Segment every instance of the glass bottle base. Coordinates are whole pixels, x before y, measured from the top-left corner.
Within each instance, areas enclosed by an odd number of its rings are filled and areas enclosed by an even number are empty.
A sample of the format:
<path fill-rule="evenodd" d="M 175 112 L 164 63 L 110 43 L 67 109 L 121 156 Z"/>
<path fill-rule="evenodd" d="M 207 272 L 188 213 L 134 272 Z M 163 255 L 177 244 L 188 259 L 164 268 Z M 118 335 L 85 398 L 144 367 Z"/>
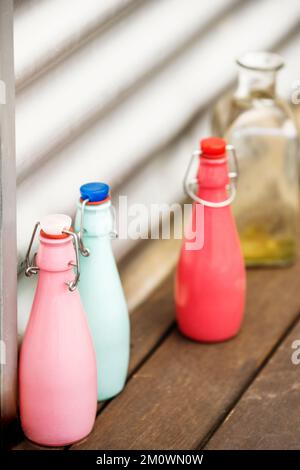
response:
<path fill-rule="evenodd" d="M 249 267 L 281 267 L 288 266 L 294 263 L 296 258 L 296 243 L 294 239 L 290 238 L 285 238 L 277 239 L 270 236 L 268 238 L 266 235 L 253 237 L 246 236 L 241 235 L 241 244 L 246 266 Z"/>

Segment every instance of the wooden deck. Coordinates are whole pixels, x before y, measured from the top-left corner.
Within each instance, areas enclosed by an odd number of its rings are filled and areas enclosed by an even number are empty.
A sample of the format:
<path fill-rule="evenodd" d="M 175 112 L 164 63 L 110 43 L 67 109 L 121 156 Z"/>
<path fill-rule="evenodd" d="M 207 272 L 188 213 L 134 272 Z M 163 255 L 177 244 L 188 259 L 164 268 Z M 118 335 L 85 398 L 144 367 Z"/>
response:
<path fill-rule="evenodd" d="M 119 396 L 109 402 L 100 405 L 94 429 L 91 435 L 83 441 L 69 448 L 73 449 L 218 449 L 300 449 L 300 367 L 291 363 L 292 342 L 300 338 L 300 260 L 292 267 L 281 269 L 249 270 L 246 314 L 242 330 L 235 339 L 221 344 L 213 345 L 198 344 L 184 338 L 178 333 L 174 319 L 173 291 L 174 273 L 174 262 L 178 252 L 179 242 L 149 242 L 154 250 L 148 249 L 148 261 L 144 259 L 144 267 L 152 258 L 152 277 L 161 264 L 171 257 L 170 269 L 159 283 L 131 313 L 132 337 L 131 360 L 127 386 Z M 126 291 L 141 297 L 137 292 L 146 282 L 149 271 L 132 270 L 128 264 L 122 269 Z M 13 449 L 42 449 L 23 438 Z M 153 252 L 158 256 L 154 262 Z"/>

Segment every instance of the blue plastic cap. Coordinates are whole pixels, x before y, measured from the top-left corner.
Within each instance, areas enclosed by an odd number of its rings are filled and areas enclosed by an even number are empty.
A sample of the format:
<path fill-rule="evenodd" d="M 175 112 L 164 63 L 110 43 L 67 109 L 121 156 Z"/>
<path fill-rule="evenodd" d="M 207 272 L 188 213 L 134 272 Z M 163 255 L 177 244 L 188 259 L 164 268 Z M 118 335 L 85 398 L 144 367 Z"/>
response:
<path fill-rule="evenodd" d="M 88 183 L 81 186 L 80 188 L 81 198 L 84 200 L 88 199 L 91 202 L 99 202 L 107 198 L 109 194 L 109 187 L 107 184 L 99 182 L 91 182 L 93 183 Z"/>

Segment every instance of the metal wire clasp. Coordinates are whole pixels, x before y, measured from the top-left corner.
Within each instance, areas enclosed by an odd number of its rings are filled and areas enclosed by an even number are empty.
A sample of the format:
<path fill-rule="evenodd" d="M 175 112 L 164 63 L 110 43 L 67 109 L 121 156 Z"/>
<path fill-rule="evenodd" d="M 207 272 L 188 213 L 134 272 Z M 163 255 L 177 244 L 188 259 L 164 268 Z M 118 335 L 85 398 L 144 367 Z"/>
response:
<path fill-rule="evenodd" d="M 235 150 L 232 145 L 227 145 L 226 149 L 232 156 L 234 163 L 234 170 L 229 173 L 230 182 L 229 187 L 229 196 L 226 200 L 218 202 L 208 201 L 200 198 L 192 189 L 195 184 L 199 184 L 197 178 L 190 179 L 190 172 L 195 158 L 202 155 L 202 151 L 197 150 L 192 153 L 190 161 L 185 174 L 183 184 L 185 193 L 189 196 L 195 201 L 200 203 L 205 206 L 214 208 L 218 208 L 227 206 L 231 204 L 235 198 L 239 172 L 238 169 L 238 162 Z"/>
<path fill-rule="evenodd" d="M 79 244 L 79 249 L 82 256 L 87 257 L 91 254 L 90 253 L 89 249 L 85 247 L 83 240 L 84 228 L 84 210 L 86 205 L 89 201 L 89 199 L 86 199 L 82 201 L 81 206 L 80 229 L 79 236 L 78 238 Z M 116 228 L 116 214 L 114 206 L 110 205 L 109 209 L 111 213 L 113 222 L 113 229 L 109 234 L 110 238 L 115 239 L 119 236 L 118 235 Z"/>
<path fill-rule="evenodd" d="M 89 199 L 86 199 L 82 201 L 81 206 L 81 211 L 80 226 L 79 245 L 79 249 L 82 256 L 87 257 L 91 254 L 90 253 L 89 249 L 84 246 L 83 238 L 84 226 L 84 210 L 86 205 L 89 201 Z"/>
<path fill-rule="evenodd" d="M 69 291 L 73 292 L 76 288 L 79 281 L 80 275 L 79 247 L 78 241 L 78 237 L 75 233 L 68 230 L 64 230 L 61 232 L 72 236 L 75 250 L 76 260 L 75 264 L 70 261 L 70 265 L 75 267 L 76 269 L 75 279 L 71 281 L 65 281 L 68 286 Z M 36 256 L 36 252 L 33 257 L 30 261 L 30 255 L 35 236 L 39 226 L 40 226 L 40 222 L 36 222 L 30 241 L 28 249 L 26 254 L 25 261 L 25 275 L 30 278 L 33 274 L 37 274 L 40 268 L 35 264 Z"/>
<path fill-rule="evenodd" d="M 30 254 L 35 236 L 38 228 L 41 222 L 37 222 L 35 225 L 30 241 L 26 255 L 25 260 L 25 275 L 30 278 L 33 274 L 37 274 L 39 270 L 39 267 L 37 267 L 35 262 L 36 258 L 36 252 L 34 255 L 31 261 L 30 258 Z"/>
<path fill-rule="evenodd" d="M 80 277 L 80 266 L 79 249 L 79 245 L 78 238 L 77 234 L 71 231 L 67 230 L 63 230 L 63 233 L 65 233 L 71 236 L 72 236 L 75 250 L 76 260 L 76 264 L 70 262 L 70 265 L 76 268 L 76 270 L 75 279 L 71 281 L 67 281 L 66 284 L 68 287 L 69 291 L 73 292 L 77 287 Z"/>

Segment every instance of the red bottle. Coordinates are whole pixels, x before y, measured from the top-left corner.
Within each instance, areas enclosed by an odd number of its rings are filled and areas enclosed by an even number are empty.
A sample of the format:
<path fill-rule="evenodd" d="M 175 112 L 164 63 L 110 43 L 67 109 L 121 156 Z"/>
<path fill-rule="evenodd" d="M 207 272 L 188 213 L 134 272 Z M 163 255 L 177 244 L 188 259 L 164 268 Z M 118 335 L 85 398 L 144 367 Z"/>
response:
<path fill-rule="evenodd" d="M 194 152 L 184 181 L 186 191 L 195 201 L 192 214 L 192 221 L 183 244 L 177 268 L 175 296 L 177 321 L 181 332 L 185 335 L 197 341 L 210 342 L 224 341 L 234 336 L 238 333 L 243 318 L 246 282 L 245 269 L 238 235 L 230 204 L 235 197 L 237 172 L 228 173 L 228 158 L 227 151 L 233 155 L 237 170 L 237 164 L 234 150 L 232 146 L 226 146 L 226 142 L 222 139 L 216 138 L 207 138 L 200 142 L 200 151 Z M 199 166 L 196 180 L 189 181 L 189 176 L 193 161 L 195 157 L 199 157 Z M 196 182 L 198 186 L 197 196 L 191 189 Z M 228 195 L 227 188 L 230 183 L 230 195 Z"/>

